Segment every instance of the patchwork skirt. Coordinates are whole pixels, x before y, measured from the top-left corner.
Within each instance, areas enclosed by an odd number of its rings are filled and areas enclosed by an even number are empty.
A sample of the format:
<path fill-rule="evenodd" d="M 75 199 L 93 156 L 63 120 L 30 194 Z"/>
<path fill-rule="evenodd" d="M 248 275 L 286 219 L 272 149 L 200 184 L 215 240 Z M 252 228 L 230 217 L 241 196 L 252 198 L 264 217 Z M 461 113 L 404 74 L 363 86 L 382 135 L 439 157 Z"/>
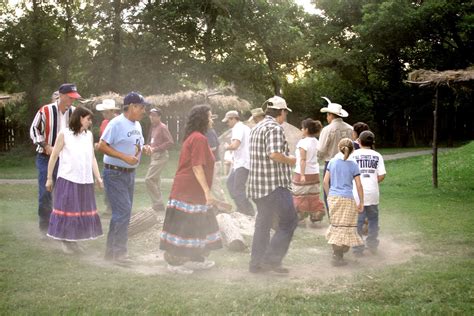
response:
<path fill-rule="evenodd" d="M 330 196 L 327 198 L 330 217 L 330 225 L 326 234 L 326 238 L 329 244 L 332 244 L 340 246 L 358 246 L 364 244 L 362 239 L 357 232 L 357 223 L 358 217 L 357 206 L 354 199 L 337 196 Z"/>
<path fill-rule="evenodd" d="M 87 184 L 80 184 L 72 182 L 59 177 L 56 181 L 53 194 L 53 210 L 51 214 L 50 219 L 47 236 L 60 240 L 71 241 L 77 241 L 95 239 L 103 234 L 101 223 L 97 210 L 93 183 Z"/>
<path fill-rule="evenodd" d="M 320 181 L 319 174 L 311 174 L 305 175 L 306 181 L 301 183 L 301 174 L 295 173 L 292 180 L 293 188 L 293 200 L 295 208 L 298 212 L 300 218 L 304 218 L 308 213 L 312 219 L 317 220 L 321 220 L 324 215 L 324 205 L 320 199 Z"/>
<path fill-rule="evenodd" d="M 163 229 L 160 235 L 160 249 L 166 251 L 165 258 L 171 264 L 169 259 L 175 257 L 190 259 L 194 261 L 199 261 L 203 257 L 208 255 L 210 251 L 222 248 L 222 240 L 215 214 L 213 210 L 206 205 L 192 204 L 170 198 L 167 206 Z"/>

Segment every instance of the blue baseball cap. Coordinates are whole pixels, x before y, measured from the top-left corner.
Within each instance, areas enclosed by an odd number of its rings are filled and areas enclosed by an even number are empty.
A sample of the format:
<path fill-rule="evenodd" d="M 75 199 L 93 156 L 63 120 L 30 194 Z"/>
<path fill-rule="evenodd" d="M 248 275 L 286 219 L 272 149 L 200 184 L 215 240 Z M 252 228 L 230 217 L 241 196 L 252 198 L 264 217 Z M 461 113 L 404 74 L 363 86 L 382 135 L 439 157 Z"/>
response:
<path fill-rule="evenodd" d="M 144 97 L 140 94 L 136 92 L 129 92 L 124 98 L 124 103 L 123 101 L 124 106 L 126 106 L 132 104 L 137 104 L 145 106 L 151 105 L 149 103 L 145 101 Z"/>
<path fill-rule="evenodd" d="M 63 84 L 59 87 L 58 92 L 61 94 L 65 94 L 72 98 L 76 99 L 81 98 L 80 94 L 77 92 L 77 88 L 75 84 L 65 83 L 66 84 Z"/>

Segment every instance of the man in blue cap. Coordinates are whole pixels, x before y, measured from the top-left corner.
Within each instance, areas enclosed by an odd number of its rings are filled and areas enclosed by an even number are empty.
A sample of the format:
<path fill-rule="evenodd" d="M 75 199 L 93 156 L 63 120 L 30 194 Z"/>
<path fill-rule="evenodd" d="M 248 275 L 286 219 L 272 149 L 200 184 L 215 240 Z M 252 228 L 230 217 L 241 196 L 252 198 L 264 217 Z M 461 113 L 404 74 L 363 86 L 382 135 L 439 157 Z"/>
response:
<path fill-rule="evenodd" d="M 36 146 L 37 157 L 36 158 L 36 166 L 38 170 L 38 187 L 39 191 L 38 198 L 38 204 L 39 226 L 41 233 L 46 235 L 48 230 L 50 215 L 52 211 L 52 193 L 47 191 L 45 186 L 47 177 L 47 172 L 49 160 L 57 136 L 62 129 L 67 128 L 70 117 L 75 108 L 72 104 L 76 99 L 81 98 L 78 92 L 75 84 L 65 83 L 60 86 L 58 90 L 58 97 L 49 104 L 42 106 L 36 114 L 30 128 L 30 137 Z M 53 178 L 56 179 L 58 162 L 53 174 Z"/>
<path fill-rule="evenodd" d="M 104 155 L 103 161 L 104 163 L 103 178 L 105 191 L 111 206 L 112 214 L 107 240 L 106 252 L 105 256 L 106 260 L 111 260 L 120 265 L 126 265 L 132 263 L 127 254 L 128 228 L 131 214 L 134 190 L 135 175 L 135 171 L 140 161 L 144 140 L 141 126 L 139 122 L 145 113 L 145 108 L 147 104 L 142 95 L 135 92 L 131 92 L 124 97 L 123 113 L 110 121 L 101 137 L 98 148 Z"/>

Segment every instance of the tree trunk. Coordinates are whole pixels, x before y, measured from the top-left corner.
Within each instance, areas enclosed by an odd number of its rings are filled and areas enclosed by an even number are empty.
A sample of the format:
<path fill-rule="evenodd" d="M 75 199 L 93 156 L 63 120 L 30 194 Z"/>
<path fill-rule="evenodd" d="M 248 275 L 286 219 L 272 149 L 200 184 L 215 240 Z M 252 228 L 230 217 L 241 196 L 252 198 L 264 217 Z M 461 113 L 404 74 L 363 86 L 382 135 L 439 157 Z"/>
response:
<path fill-rule="evenodd" d="M 438 188 L 438 172 L 437 168 L 438 162 L 438 140 L 437 136 L 438 108 L 438 87 L 436 87 L 434 106 L 435 106 L 433 114 L 433 142 L 432 146 L 433 150 L 432 165 L 432 176 L 433 186 L 434 188 Z"/>
<path fill-rule="evenodd" d="M 122 9 L 121 0 L 114 0 L 113 5 L 114 16 L 113 23 L 113 38 L 112 61 L 111 73 L 109 89 L 116 92 L 120 91 L 121 77 L 121 23 L 122 25 L 121 17 L 121 13 Z"/>

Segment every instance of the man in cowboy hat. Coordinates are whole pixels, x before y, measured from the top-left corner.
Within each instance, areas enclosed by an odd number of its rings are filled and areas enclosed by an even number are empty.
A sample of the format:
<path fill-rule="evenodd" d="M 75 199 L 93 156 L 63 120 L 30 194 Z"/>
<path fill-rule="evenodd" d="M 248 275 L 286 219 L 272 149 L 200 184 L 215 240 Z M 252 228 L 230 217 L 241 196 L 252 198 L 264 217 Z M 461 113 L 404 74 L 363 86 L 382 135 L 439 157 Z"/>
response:
<path fill-rule="evenodd" d="M 338 145 L 339 141 L 344 138 L 348 138 L 351 139 L 353 127 L 342 120 L 344 118 L 349 116 L 348 112 L 344 110 L 340 104 L 331 102 L 327 97 L 321 97 L 328 102 L 328 106 L 321 108 L 321 112 L 326 114 L 326 118 L 329 124 L 322 129 L 319 139 L 318 152 L 318 158 L 325 161 L 324 172 L 325 174 L 329 160 L 335 156 L 339 152 Z M 324 199 L 327 209 L 327 197 L 324 193 Z"/>

